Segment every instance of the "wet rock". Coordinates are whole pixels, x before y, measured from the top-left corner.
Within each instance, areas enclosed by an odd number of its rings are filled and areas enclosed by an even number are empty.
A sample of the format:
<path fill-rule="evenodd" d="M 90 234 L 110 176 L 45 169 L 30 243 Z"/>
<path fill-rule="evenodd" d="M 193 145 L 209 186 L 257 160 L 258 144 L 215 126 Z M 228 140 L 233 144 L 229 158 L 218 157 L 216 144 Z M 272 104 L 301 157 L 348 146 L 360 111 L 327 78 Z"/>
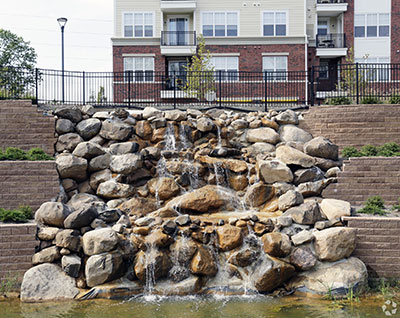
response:
<path fill-rule="evenodd" d="M 102 124 L 100 120 L 95 118 L 91 118 L 82 121 L 77 124 L 76 129 L 79 134 L 84 140 L 88 140 L 92 138 L 98 134 L 100 130 Z"/>
<path fill-rule="evenodd" d="M 275 192 L 273 186 L 258 182 L 249 187 L 246 192 L 244 199 L 245 204 L 250 207 L 256 207 L 260 206 L 269 200 L 273 197 Z"/>
<path fill-rule="evenodd" d="M 242 231 L 240 228 L 233 226 L 229 225 L 225 225 L 217 228 L 218 245 L 220 249 L 224 251 L 228 251 L 233 249 L 241 245 L 242 245 L 243 239 Z"/>
<path fill-rule="evenodd" d="M 185 265 L 189 264 L 197 249 L 197 245 L 194 242 L 194 241 L 188 238 L 184 237 L 180 237 L 171 245 L 170 246 L 171 256 L 172 260 L 176 260 L 179 264 L 184 265 Z"/>
<path fill-rule="evenodd" d="M 57 170 L 61 178 L 69 178 L 73 179 L 77 181 L 83 181 L 87 178 L 86 172 L 88 164 L 86 159 L 75 156 L 74 155 L 65 153 L 66 154 L 60 154 L 56 159 L 56 164 Z"/>
<path fill-rule="evenodd" d="M 106 139 L 113 140 L 122 141 L 126 140 L 131 136 L 133 132 L 133 128 L 129 125 L 119 121 L 118 121 L 107 120 L 103 121 L 101 129 L 99 133 L 100 136 Z"/>
<path fill-rule="evenodd" d="M 202 132 L 208 132 L 213 130 L 214 128 L 215 130 L 215 125 L 211 119 L 207 117 L 201 117 L 201 118 L 197 120 L 197 129 Z"/>
<path fill-rule="evenodd" d="M 310 156 L 323 158 L 333 160 L 335 161 L 338 160 L 339 148 L 338 146 L 332 143 L 329 139 L 322 137 L 316 137 L 308 142 L 304 145 L 304 149 L 305 153 L 310 155 Z"/>
<path fill-rule="evenodd" d="M 62 118 L 67 119 L 75 123 L 77 123 L 81 121 L 82 119 L 82 114 L 79 108 L 75 106 L 67 106 L 69 107 L 64 107 L 58 108 L 55 110 L 54 111 L 54 115 L 59 117 Z"/>
<path fill-rule="evenodd" d="M 282 162 L 289 165 L 297 165 L 305 168 L 309 168 L 315 165 L 315 160 L 312 156 L 307 155 L 300 151 L 294 148 L 287 146 L 281 146 L 277 148 L 276 153 L 276 158 Z"/>
<path fill-rule="evenodd" d="M 312 225 L 319 221 L 323 219 L 320 211 L 319 204 L 315 201 L 308 201 L 298 206 L 289 209 L 282 215 L 289 216 L 298 224 L 308 225 Z"/>
<path fill-rule="evenodd" d="M 316 253 L 319 259 L 325 261 L 335 261 L 350 256 L 354 250 L 356 245 L 356 229 L 352 228 L 338 227 L 334 227 L 315 232 L 314 234 L 315 238 L 314 245 Z"/>
<path fill-rule="evenodd" d="M 295 247 L 311 241 L 315 238 L 314 237 L 313 233 L 307 230 L 304 230 L 292 236 L 291 239 Z"/>
<path fill-rule="evenodd" d="M 146 237 L 146 243 L 150 246 L 159 248 L 163 248 L 168 246 L 174 242 L 173 238 L 169 235 L 163 232 L 162 229 L 159 229 L 155 230 L 150 234 Z"/>
<path fill-rule="evenodd" d="M 132 215 L 143 216 L 158 209 L 157 203 L 155 199 L 136 197 L 138 198 L 133 198 L 125 202 L 121 205 L 118 208 L 130 215 Z"/>
<path fill-rule="evenodd" d="M 105 154 L 105 152 L 103 148 L 97 144 L 89 142 L 82 142 L 78 144 L 72 154 L 78 157 L 82 157 L 86 159 L 89 159 Z"/>
<path fill-rule="evenodd" d="M 74 125 L 70 120 L 66 119 L 58 119 L 56 122 L 56 126 L 55 128 L 57 133 L 60 135 L 73 132 L 75 131 Z"/>
<path fill-rule="evenodd" d="M 112 157 L 111 154 L 107 153 L 105 154 L 91 159 L 88 166 L 89 171 L 94 172 L 92 171 L 97 171 L 101 170 L 108 169 L 111 162 Z"/>
<path fill-rule="evenodd" d="M 184 226 L 189 224 L 191 223 L 191 219 L 189 215 L 181 215 L 174 220 L 176 224 L 180 226 Z"/>
<path fill-rule="evenodd" d="M 254 143 L 261 142 L 268 143 L 273 145 L 277 144 L 280 140 L 280 136 L 279 135 L 274 129 L 266 127 L 261 127 L 263 128 L 250 129 L 247 131 L 247 135 L 246 137 L 248 142 Z"/>
<path fill-rule="evenodd" d="M 283 112 L 282 112 L 275 117 L 276 122 L 281 125 L 285 125 L 290 124 L 297 125 L 299 121 L 298 116 L 293 110 L 287 110 Z"/>
<path fill-rule="evenodd" d="M 246 172 L 248 169 L 247 163 L 242 160 L 230 159 L 215 158 L 207 156 L 200 156 L 196 159 L 202 163 L 206 163 L 214 168 L 215 166 L 223 168 L 223 169 L 227 169 L 235 173 L 242 173 Z"/>
<path fill-rule="evenodd" d="M 44 249 L 39 252 L 34 254 L 32 258 L 32 265 L 36 265 L 44 263 L 51 263 L 55 261 L 60 259 L 61 257 L 59 250 L 56 246 L 52 246 Z"/>
<path fill-rule="evenodd" d="M 116 143 L 111 145 L 110 148 L 110 153 L 113 155 L 121 155 L 131 153 L 135 153 L 137 152 L 139 148 L 139 144 L 135 142 L 124 142 L 122 143 Z"/>
<path fill-rule="evenodd" d="M 148 252 L 140 251 L 136 256 L 134 270 L 136 275 L 141 282 L 145 283 L 147 278 L 147 273 L 152 276 L 150 278 L 155 280 L 155 281 L 167 276 L 170 266 L 170 261 L 166 253 L 162 251 L 153 248 L 146 251 Z"/>
<path fill-rule="evenodd" d="M 167 177 L 162 177 L 160 178 L 155 178 L 149 181 L 148 184 L 148 188 L 151 194 L 158 198 L 162 200 L 167 200 L 177 195 L 180 191 L 180 189 L 178 185 L 173 178 Z"/>
<path fill-rule="evenodd" d="M 321 211 L 326 218 L 331 221 L 332 220 L 339 219 L 342 217 L 351 215 L 351 207 L 350 203 L 342 200 L 330 199 L 323 199 L 320 205 L 321 209 Z"/>
<path fill-rule="evenodd" d="M 83 250 L 86 255 L 93 255 L 111 251 L 115 248 L 119 241 L 117 234 L 110 228 L 101 228 L 85 233 L 82 238 L 82 244 Z"/>
<path fill-rule="evenodd" d="M 311 134 L 296 126 L 292 125 L 284 125 L 280 127 L 279 131 L 282 141 L 286 142 L 287 143 L 293 142 L 297 143 L 304 143 L 308 142 L 312 139 L 312 135 Z"/>
<path fill-rule="evenodd" d="M 98 255 L 94 255 L 88 258 L 85 268 L 85 274 L 87 286 L 92 287 L 96 286 L 115 279 L 122 276 L 121 269 L 123 262 L 122 255 L 117 252 L 112 253 L 105 253 Z"/>
<path fill-rule="evenodd" d="M 269 254 L 270 256 L 279 257 L 284 257 L 288 255 L 290 253 L 291 249 L 291 245 L 290 238 L 285 234 L 277 232 L 271 232 L 273 233 L 268 233 L 262 236 L 263 246 L 265 253 Z"/>
<path fill-rule="evenodd" d="M 83 141 L 82 137 L 75 133 L 69 133 L 59 136 L 55 147 L 56 147 L 56 152 L 61 153 L 65 151 L 72 152 L 79 143 L 83 142 Z"/>
<path fill-rule="evenodd" d="M 195 275 L 214 276 L 215 276 L 218 270 L 218 268 L 212 254 L 208 248 L 201 246 L 199 246 L 191 262 L 190 267 L 191 272 Z"/>
<path fill-rule="evenodd" d="M 61 266 L 65 273 L 69 276 L 76 278 L 80 275 L 79 274 L 81 266 L 81 259 L 79 256 L 75 255 L 66 255 L 62 257 L 61 262 Z"/>
<path fill-rule="evenodd" d="M 127 184 L 119 183 L 114 180 L 110 180 L 99 184 L 99 185 L 97 189 L 97 195 L 98 195 L 107 199 L 112 199 L 125 198 L 130 196 L 134 194 L 134 190 L 135 191 L 133 187 Z"/>
<path fill-rule="evenodd" d="M 236 191 L 241 191 L 245 189 L 248 185 L 248 180 L 246 175 L 229 175 L 228 181 L 231 188 Z"/>
<path fill-rule="evenodd" d="M 55 243 L 57 247 L 61 248 L 65 248 L 71 251 L 75 251 L 77 252 L 79 251 L 81 246 L 80 241 L 81 239 L 80 232 L 75 230 L 69 229 L 65 230 L 62 230 L 58 232 L 55 238 Z"/>
<path fill-rule="evenodd" d="M 47 202 L 42 204 L 35 214 L 35 221 L 40 224 L 48 225 L 52 226 L 63 227 L 64 221 L 68 215 L 72 213 L 71 209 L 66 205 L 62 203 L 56 202 Z"/>
<path fill-rule="evenodd" d="M 65 274 L 59 266 L 52 264 L 42 264 L 29 269 L 24 275 L 21 287 L 21 302 L 34 302 L 56 300 L 62 300 L 73 299 L 79 292 L 78 288 L 75 287 L 75 279 Z"/>
<path fill-rule="evenodd" d="M 281 230 L 281 233 L 288 235 L 290 237 L 291 237 L 304 230 L 306 230 L 310 229 L 310 226 L 308 225 L 303 225 L 294 223 L 290 226 L 286 227 Z"/>
<path fill-rule="evenodd" d="M 291 182 L 293 179 L 293 175 L 289 167 L 284 163 L 278 160 L 274 159 L 275 160 L 258 160 L 256 166 L 257 172 L 259 179 L 266 183 L 271 184 L 277 182 Z"/>
<path fill-rule="evenodd" d="M 256 261 L 259 254 L 261 254 L 257 250 L 250 248 L 246 248 L 239 251 L 235 252 L 231 254 L 228 260 L 228 262 L 237 266 L 244 267 L 246 267 L 250 265 Z"/>
<path fill-rule="evenodd" d="M 110 165 L 110 170 L 114 172 L 119 174 L 128 175 L 134 172 L 140 168 L 142 167 L 142 162 L 139 155 L 134 154 L 129 153 L 131 154 L 128 154 L 113 156 Z"/>
<path fill-rule="evenodd" d="M 170 220 L 168 220 L 164 222 L 162 226 L 162 230 L 167 234 L 170 235 L 174 235 L 176 233 L 177 229 L 177 225 L 174 221 Z"/>
<path fill-rule="evenodd" d="M 307 271 L 311 269 L 316 265 L 317 261 L 316 257 L 313 254 L 309 248 L 295 248 L 290 255 L 289 259 L 291 264 L 295 266 L 298 269 L 302 271 Z"/>
<path fill-rule="evenodd" d="M 295 171 L 294 176 L 295 177 L 293 182 L 296 186 L 302 183 L 318 181 L 318 180 L 322 180 L 324 178 L 324 174 L 319 168 L 314 166 L 308 169 L 299 169 Z"/>

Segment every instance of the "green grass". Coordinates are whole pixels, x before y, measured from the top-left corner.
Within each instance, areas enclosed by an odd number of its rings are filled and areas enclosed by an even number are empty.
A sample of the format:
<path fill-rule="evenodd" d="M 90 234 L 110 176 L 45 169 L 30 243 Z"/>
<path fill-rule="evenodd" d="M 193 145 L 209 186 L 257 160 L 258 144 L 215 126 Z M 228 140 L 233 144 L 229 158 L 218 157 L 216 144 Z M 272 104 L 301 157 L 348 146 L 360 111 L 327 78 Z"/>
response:
<path fill-rule="evenodd" d="M 33 218 L 33 212 L 31 207 L 27 206 L 21 206 L 17 209 L 9 210 L 1 208 L 0 209 L 0 221 L 5 222 L 25 222 Z"/>
<path fill-rule="evenodd" d="M 19 286 L 18 277 L 19 276 L 15 275 L 8 274 L 6 277 L 0 280 L 0 295 L 3 295 L 15 290 L 17 290 Z"/>
<path fill-rule="evenodd" d="M 23 160 L 32 161 L 41 161 L 54 160 L 54 158 L 46 154 L 42 149 L 38 148 L 33 148 L 26 152 L 18 148 L 12 147 L 7 147 L 3 152 L 0 148 L 0 161 L 19 161 Z"/>

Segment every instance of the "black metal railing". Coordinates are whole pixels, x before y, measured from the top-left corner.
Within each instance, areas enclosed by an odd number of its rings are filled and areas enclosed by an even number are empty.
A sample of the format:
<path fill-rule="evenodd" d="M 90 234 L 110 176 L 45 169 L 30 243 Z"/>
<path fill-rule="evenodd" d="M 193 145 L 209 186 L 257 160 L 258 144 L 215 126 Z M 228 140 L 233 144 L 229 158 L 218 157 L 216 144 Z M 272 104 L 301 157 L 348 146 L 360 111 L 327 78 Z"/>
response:
<path fill-rule="evenodd" d="M 347 3 L 347 0 L 317 0 L 317 3 L 320 4 L 334 4 Z"/>
<path fill-rule="evenodd" d="M 194 31 L 162 31 L 161 34 L 161 45 L 164 46 L 196 46 L 196 32 Z"/>
<path fill-rule="evenodd" d="M 328 34 L 326 35 L 317 35 L 316 40 L 317 49 L 318 48 L 345 48 L 346 46 L 346 35 L 344 34 Z"/>

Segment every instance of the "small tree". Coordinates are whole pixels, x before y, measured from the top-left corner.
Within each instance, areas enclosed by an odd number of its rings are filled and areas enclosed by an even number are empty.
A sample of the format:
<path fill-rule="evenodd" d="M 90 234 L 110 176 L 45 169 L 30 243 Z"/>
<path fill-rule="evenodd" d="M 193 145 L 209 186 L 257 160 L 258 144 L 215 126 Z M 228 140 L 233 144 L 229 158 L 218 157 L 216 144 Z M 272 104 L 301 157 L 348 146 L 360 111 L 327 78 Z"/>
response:
<path fill-rule="evenodd" d="M 105 95 L 105 90 L 103 86 L 100 86 L 99 91 L 97 94 L 97 102 L 99 103 L 103 103 L 107 102 L 107 97 Z"/>
<path fill-rule="evenodd" d="M 208 96 L 208 94 L 215 92 L 215 85 L 214 68 L 211 62 L 211 56 L 210 51 L 206 49 L 204 37 L 201 35 L 197 37 L 198 48 L 197 46 L 197 51 L 193 53 L 190 64 L 186 67 L 187 75 L 187 80 L 185 85 L 183 89 L 188 95 L 193 96 L 201 100 Z"/>
<path fill-rule="evenodd" d="M 29 93 L 34 86 L 35 82 L 35 74 L 34 70 L 37 56 L 34 49 L 30 46 L 29 42 L 24 41 L 22 37 L 20 37 L 13 33 L 4 29 L 0 29 L 0 91 L 10 96 L 7 97 L 19 97 L 22 95 Z"/>
<path fill-rule="evenodd" d="M 354 51 L 352 47 L 348 50 L 348 55 L 346 56 L 344 65 L 340 69 L 340 79 L 337 85 L 337 89 L 339 89 L 347 91 L 349 95 L 354 95 L 357 89 L 357 80 L 358 84 L 359 90 L 363 90 L 366 85 L 366 75 L 364 71 L 358 70 L 358 80 L 357 77 L 357 72 L 355 62 Z"/>

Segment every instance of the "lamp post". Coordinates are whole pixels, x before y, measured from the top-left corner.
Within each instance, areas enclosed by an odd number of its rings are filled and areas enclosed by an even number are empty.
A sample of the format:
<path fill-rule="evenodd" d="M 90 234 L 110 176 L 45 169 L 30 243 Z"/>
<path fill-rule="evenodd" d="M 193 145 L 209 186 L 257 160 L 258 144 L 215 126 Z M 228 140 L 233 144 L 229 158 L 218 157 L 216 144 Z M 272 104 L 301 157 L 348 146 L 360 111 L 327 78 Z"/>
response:
<path fill-rule="evenodd" d="M 67 22 L 68 21 L 67 18 L 61 17 L 57 19 L 57 20 L 60 26 L 61 30 L 62 51 L 62 102 L 63 104 L 65 99 L 64 96 L 64 29 Z"/>

